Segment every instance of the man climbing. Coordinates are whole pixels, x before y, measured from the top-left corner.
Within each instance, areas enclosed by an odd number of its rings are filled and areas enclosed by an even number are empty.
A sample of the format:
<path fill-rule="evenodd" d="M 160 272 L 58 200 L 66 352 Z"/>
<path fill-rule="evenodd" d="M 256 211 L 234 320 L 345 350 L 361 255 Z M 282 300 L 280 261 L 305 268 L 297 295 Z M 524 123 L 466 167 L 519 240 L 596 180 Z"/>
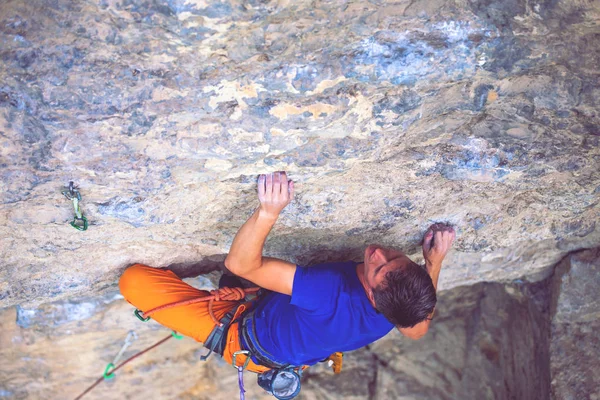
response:
<path fill-rule="evenodd" d="M 203 343 L 220 354 L 230 364 L 236 354 L 235 365 L 241 365 L 248 361 L 247 369 L 258 373 L 315 364 L 335 352 L 355 350 L 381 338 L 395 327 L 404 335 L 417 340 L 427 332 L 436 302 L 436 287 L 442 263 L 456 235 L 451 227 L 441 224 L 432 225 L 423 238 L 424 267 L 412 262 L 402 251 L 371 245 L 366 248 L 363 262 L 338 262 L 306 267 L 262 255 L 264 243 L 282 210 L 293 198 L 294 186 L 283 171 L 260 176 L 258 180 L 258 194 L 260 205 L 236 235 L 224 264 L 228 270 L 268 291 L 252 303 L 241 304 L 236 301 L 214 301 L 211 310 L 205 301 L 156 311 L 151 317 L 169 328 Z M 172 272 L 136 264 L 126 270 L 120 280 L 120 289 L 125 298 L 138 309 L 146 312 L 160 306 L 211 295 L 185 284 Z M 225 325 L 221 331 L 210 316 L 210 311 Z M 251 359 L 246 361 L 248 351 Z"/>

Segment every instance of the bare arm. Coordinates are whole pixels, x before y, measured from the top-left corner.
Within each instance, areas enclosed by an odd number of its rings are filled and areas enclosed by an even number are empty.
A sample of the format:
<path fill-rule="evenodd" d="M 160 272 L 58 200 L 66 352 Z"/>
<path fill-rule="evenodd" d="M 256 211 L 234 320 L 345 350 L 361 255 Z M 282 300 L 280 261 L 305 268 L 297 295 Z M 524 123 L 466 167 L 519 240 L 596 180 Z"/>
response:
<path fill-rule="evenodd" d="M 251 217 L 240 229 L 235 237 L 224 265 L 233 273 L 256 284 L 261 287 L 291 296 L 296 265 L 279 259 L 263 257 L 262 253 L 265 241 L 269 233 L 276 222 L 281 211 L 293 199 L 293 182 L 288 182 L 285 172 L 261 175 L 258 181 L 258 192 L 260 205 Z"/>
<path fill-rule="evenodd" d="M 423 252 L 425 259 L 427 271 L 431 278 L 434 287 L 437 292 L 437 286 L 443 260 L 450 248 L 456 235 L 453 228 L 445 225 L 437 224 L 433 224 L 425 235 L 423 243 Z M 432 312 L 427 319 L 410 328 L 399 328 L 399 331 L 405 336 L 415 340 L 419 339 L 425 335 L 429 328 L 434 312 Z"/>

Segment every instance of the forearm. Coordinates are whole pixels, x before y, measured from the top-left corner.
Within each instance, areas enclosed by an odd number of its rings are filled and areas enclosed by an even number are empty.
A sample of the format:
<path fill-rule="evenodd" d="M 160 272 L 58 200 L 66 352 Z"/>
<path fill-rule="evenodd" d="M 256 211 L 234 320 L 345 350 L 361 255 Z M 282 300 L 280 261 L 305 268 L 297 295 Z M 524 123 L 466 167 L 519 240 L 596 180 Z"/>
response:
<path fill-rule="evenodd" d="M 426 269 L 428 273 L 431 278 L 434 288 L 437 290 L 438 281 L 441 269 L 441 262 L 438 264 L 434 264 L 427 262 L 426 263 Z"/>
<path fill-rule="evenodd" d="M 262 264 L 262 255 L 264 244 L 269 233 L 277 220 L 277 216 L 269 215 L 262 211 L 259 207 L 237 233 L 231 246 L 230 251 L 225 261 L 225 266 L 233 273 L 237 275 L 242 276 L 259 268 Z"/>

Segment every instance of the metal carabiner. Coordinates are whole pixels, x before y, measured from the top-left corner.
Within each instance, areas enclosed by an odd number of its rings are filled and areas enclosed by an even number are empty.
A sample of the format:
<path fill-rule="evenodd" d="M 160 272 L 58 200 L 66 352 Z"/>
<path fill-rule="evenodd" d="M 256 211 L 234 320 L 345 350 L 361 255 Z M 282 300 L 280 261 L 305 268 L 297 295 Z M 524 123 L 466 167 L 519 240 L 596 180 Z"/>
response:
<path fill-rule="evenodd" d="M 137 309 L 135 309 L 134 314 L 140 321 L 145 322 L 149 321 L 151 318 L 152 317 L 147 317 L 145 318 L 141 315 L 143 315 L 143 312 L 141 310 Z"/>
<path fill-rule="evenodd" d="M 237 369 L 239 369 L 238 368 L 236 360 L 237 355 L 243 354 L 247 356 L 247 357 L 242 367 L 241 366 L 242 370 L 245 370 L 251 359 L 251 355 L 250 351 L 246 350 L 240 350 L 233 353 L 232 362 L 232 366 Z"/>

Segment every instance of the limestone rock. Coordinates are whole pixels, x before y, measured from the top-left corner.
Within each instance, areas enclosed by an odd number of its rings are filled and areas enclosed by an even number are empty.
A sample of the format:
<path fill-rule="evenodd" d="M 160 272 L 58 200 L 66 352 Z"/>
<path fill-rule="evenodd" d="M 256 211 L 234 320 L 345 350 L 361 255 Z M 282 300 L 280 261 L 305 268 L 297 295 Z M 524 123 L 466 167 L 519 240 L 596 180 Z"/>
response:
<path fill-rule="evenodd" d="M 483 281 L 506 281 L 525 276 L 540 280 L 568 251 L 599 245 L 598 200 L 600 196 L 598 108 L 600 102 L 598 2 L 448 1 L 353 2 L 133 0 L 129 1 L 9 0 L 0 4 L 0 194 L 0 260 L 0 308 L 18 304 L 29 307 L 74 296 L 108 293 L 127 264 L 142 262 L 159 267 L 175 264 L 196 265 L 210 271 L 226 252 L 236 231 L 256 205 L 255 180 L 257 173 L 286 169 L 297 183 L 297 200 L 286 211 L 268 243 L 269 254 L 305 264 L 340 257 L 359 258 L 364 244 L 374 242 L 397 246 L 419 258 L 418 242 L 431 221 L 455 223 L 459 233 L 456 248 L 440 281 L 443 289 Z M 82 207 L 91 227 L 82 234 L 68 225 L 74 210 L 59 190 L 73 180 L 83 195 Z"/>
<path fill-rule="evenodd" d="M 454 223 L 459 235 L 441 276 L 442 299 L 433 332 L 423 342 L 407 343 L 391 336 L 369 349 L 347 355 L 349 367 L 337 382 L 315 372 L 307 372 L 305 398 L 330 399 L 332 390 L 347 399 L 406 397 L 453 398 L 507 396 L 574 398 L 596 398 L 597 340 L 596 303 L 597 259 L 585 252 L 568 259 L 552 279 L 553 267 L 572 251 L 600 246 L 599 208 L 600 192 L 600 79 L 600 3 L 569 0 L 527 2 L 520 0 L 293 1 L 107 0 L 3 0 L 0 5 L 0 325 L 0 362 L 0 396 L 13 399 L 73 397 L 103 371 L 130 329 L 140 330 L 139 349 L 166 334 L 157 325 L 139 325 L 124 302 L 115 298 L 118 275 L 132 262 L 172 267 L 182 278 L 219 270 L 236 231 L 256 206 L 256 174 L 285 169 L 297 184 L 297 199 L 287 208 L 267 243 L 267 254 L 306 264 L 335 259 L 359 259 L 365 244 L 375 242 L 400 248 L 419 261 L 419 240 L 432 221 Z M 199 399 L 235 398 L 236 390 L 230 367 L 215 362 L 203 367 L 196 362 L 199 345 L 186 340 L 151 354 L 96 391 L 90 398 Z M 91 225 L 85 233 L 68 226 L 74 211 L 60 191 L 70 181 L 76 182 L 83 197 L 81 206 Z M 251 383 L 249 396 L 263 397 Z"/>
<path fill-rule="evenodd" d="M 557 269 L 555 276 L 555 291 L 553 301 L 554 313 L 551 330 L 551 354 L 552 394 L 555 399 L 573 400 L 600 398 L 600 379 L 598 373 L 600 366 L 600 302 L 598 295 L 600 291 L 600 248 L 579 253 L 564 260 Z"/>

